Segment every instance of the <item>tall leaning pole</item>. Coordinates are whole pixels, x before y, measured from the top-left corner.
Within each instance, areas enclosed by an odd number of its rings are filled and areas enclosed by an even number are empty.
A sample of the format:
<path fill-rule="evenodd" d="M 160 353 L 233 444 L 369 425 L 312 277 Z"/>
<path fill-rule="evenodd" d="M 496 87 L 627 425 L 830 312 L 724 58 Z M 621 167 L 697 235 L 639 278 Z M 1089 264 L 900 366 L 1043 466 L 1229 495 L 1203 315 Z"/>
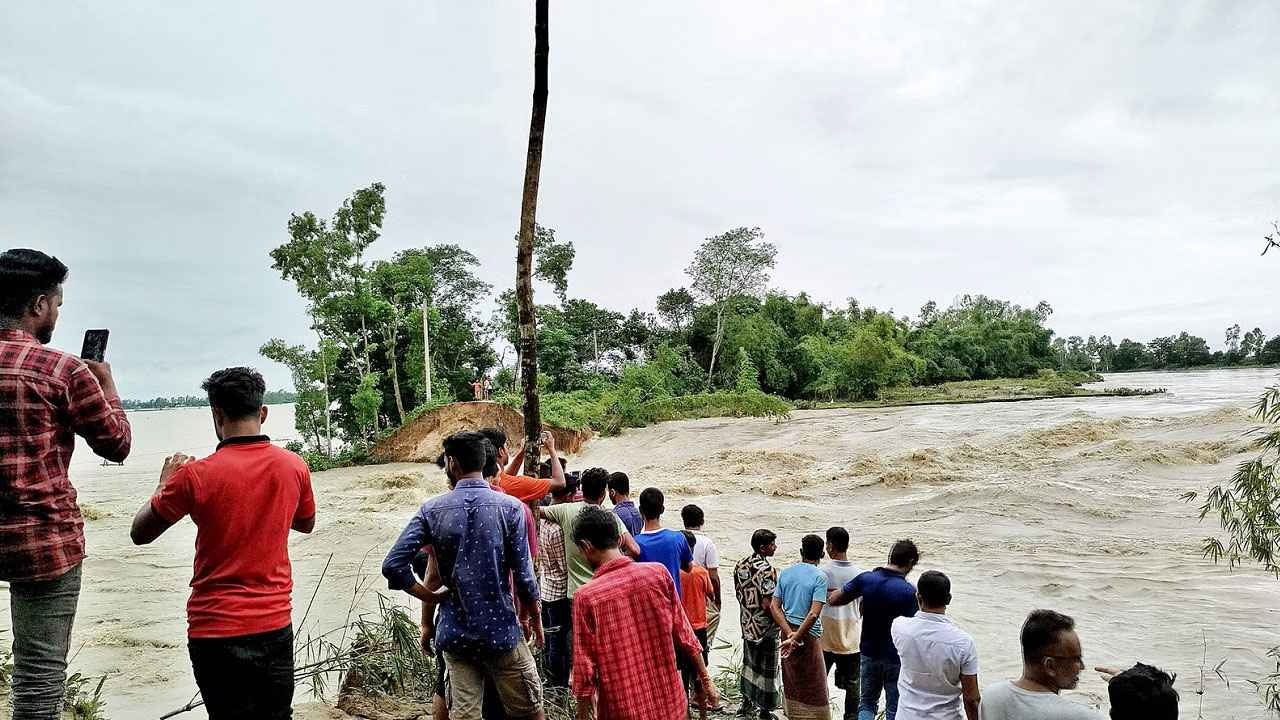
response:
<path fill-rule="evenodd" d="M 535 0 L 534 90 L 518 237 L 516 289 L 520 337 L 521 373 L 524 398 L 523 409 L 525 444 L 525 473 L 534 476 L 540 458 L 538 445 L 541 429 L 540 407 L 537 386 L 536 322 L 532 283 L 533 244 L 548 93 L 548 67 L 549 45 L 548 30 L 549 0 Z"/>

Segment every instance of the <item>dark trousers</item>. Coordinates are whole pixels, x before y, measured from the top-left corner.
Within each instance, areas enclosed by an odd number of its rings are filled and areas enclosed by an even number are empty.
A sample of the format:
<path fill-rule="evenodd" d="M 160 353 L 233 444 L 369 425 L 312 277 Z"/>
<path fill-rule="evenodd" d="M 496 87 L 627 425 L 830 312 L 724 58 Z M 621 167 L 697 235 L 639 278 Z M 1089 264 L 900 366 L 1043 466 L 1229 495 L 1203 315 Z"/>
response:
<path fill-rule="evenodd" d="M 277 630 L 258 634 L 225 638 L 189 638 L 189 652 L 195 678 L 205 704 L 210 720 L 235 720 L 246 718 L 265 720 L 286 720 L 292 717 L 292 703 L 294 691 L 293 631 L 291 625 Z"/>
<path fill-rule="evenodd" d="M 844 691 L 844 720 L 856 720 L 859 714 L 860 696 L 859 682 L 860 674 L 860 653 L 840 654 L 823 651 L 825 665 L 828 673 L 835 667 L 835 686 Z"/>
<path fill-rule="evenodd" d="M 550 687 L 568 688 L 572 662 L 572 602 L 566 598 L 559 600 L 542 603 L 543 624 L 545 636 L 544 665 L 546 684 Z"/>

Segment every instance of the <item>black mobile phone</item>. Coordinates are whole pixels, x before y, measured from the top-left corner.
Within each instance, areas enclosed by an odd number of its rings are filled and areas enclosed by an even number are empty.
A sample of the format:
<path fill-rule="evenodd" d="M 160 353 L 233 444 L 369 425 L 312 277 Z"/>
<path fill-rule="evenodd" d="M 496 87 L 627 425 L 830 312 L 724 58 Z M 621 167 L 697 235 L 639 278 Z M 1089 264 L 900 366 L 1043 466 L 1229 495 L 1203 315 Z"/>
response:
<path fill-rule="evenodd" d="M 109 330 L 105 329 L 92 329 L 85 332 L 83 345 L 81 355 L 81 359 L 99 362 L 103 362 L 105 358 L 105 353 L 109 335 Z"/>

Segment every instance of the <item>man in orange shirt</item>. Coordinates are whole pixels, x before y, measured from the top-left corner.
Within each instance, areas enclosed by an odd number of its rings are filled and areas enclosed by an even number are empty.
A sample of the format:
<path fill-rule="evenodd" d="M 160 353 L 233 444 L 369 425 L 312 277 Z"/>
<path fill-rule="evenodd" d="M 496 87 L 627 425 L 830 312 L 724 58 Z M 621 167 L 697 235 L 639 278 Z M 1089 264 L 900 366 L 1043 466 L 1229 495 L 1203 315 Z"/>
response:
<path fill-rule="evenodd" d="M 537 478 L 516 474 L 523 462 L 525 453 L 523 448 L 512 458 L 507 450 L 507 434 L 498 427 L 488 427 L 477 431 L 492 442 L 498 453 L 498 463 L 501 469 L 498 478 L 498 484 L 503 492 L 527 504 L 539 502 L 550 492 L 563 492 L 566 485 L 563 466 L 559 459 L 554 438 L 550 432 L 542 432 L 541 442 L 548 452 L 551 472 L 551 478 Z"/>
<path fill-rule="evenodd" d="M 680 570 L 681 592 L 683 607 L 696 637 L 701 645 L 704 664 L 708 664 L 710 648 L 708 630 L 707 601 L 715 598 L 714 589 L 708 570 L 704 567 L 695 563 L 691 563 L 688 570 Z M 696 697 L 701 695 L 701 691 L 696 682 L 697 678 L 687 664 L 682 663 L 682 671 L 687 691 L 693 691 Z M 697 540 L 693 533 L 687 530 L 682 532 L 692 552 Z"/>

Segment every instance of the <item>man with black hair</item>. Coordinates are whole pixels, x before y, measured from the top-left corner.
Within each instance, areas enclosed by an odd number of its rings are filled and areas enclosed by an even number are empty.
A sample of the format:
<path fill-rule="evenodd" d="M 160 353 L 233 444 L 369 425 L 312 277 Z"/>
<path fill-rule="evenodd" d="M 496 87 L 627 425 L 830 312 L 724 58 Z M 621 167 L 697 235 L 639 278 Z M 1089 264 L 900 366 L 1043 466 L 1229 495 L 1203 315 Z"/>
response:
<path fill-rule="evenodd" d="M 860 701 L 859 685 L 861 616 L 857 602 L 838 607 L 825 606 L 822 613 L 823 633 L 821 639 L 824 659 L 828 673 L 835 667 L 835 686 L 845 692 L 843 720 L 856 720 Z M 862 569 L 847 559 L 850 536 L 845 527 L 833 526 L 826 531 L 826 552 L 829 559 L 820 566 L 827 579 L 828 592 L 837 590 L 862 573 Z"/>
<path fill-rule="evenodd" d="M 64 698 L 66 662 L 81 584 L 81 562 L 85 556 L 83 521 L 68 471 L 77 434 L 84 438 L 93 452 L 109 461 L 123 462 L 131 449 L 131 430 L 117 393 L 109 364 L 83 360 L 44 346 L 53 339 L 68 270 L 58 259 L 33 249 L 13 249 L 0 254 L 0 458 L 0 581 L 8 581 L 13 638 L 12 707 L 15 719 L 56 717 Z"/>
<path fill-rule="evenodd" d="M 1033 610 L 1022 626 L 1020 639 L 1023 659 L 1023 670 L 1020 679 L 998 683 L 983 689 L 979 717 L 983 720 L 1102 720 L 1102 716 L 1096 711 L 1061 697 L 1059 691 L 1074 689 L 1084 668 L 1081 644 L 1071 617 L 1049 610 Z"/>
<path fill-rule="evenodd" d="M 594 571 L 593 579 L 579 590 L 574 601 L 574 661 L 572 691 L 578 701 L 577 717 L 582 720 L 593 717 L 603 720 L 630 718 L 649 720 L 685 720 L 689 703 L 677 667 L 677 653 L 691 666 L 706 699 L 715 705 L 719 694 L 702 658 L 700 646 L 666 572 L 652 564 L 634 562 L 619 551 L 620 524 L 616 516 L 597 507 L 584 508 L 571 536 Z"/>
<path fill-rule="evenodd" d="M 644 522 L 635 504 L 630 498 L 629 478 L 624 472 L 612 472 L 609 479 L 609 498 L 612 505 L 612 512 L 622 520 L 627 530 L 633 537 L 638 536 L 643 529 Z"/>
<path fill-rule="evenodd" d="M 294 682 L 292 610 L 292 571 L 288 548 L 290 529 L 309 534 L 315 526 L 316 509 L 308 466 L 298 455 L 274 445 L 261 431 L 269 410 L 262 402 L 266 386 L 261 374 L 247 367 L 233 367 L 213 373 L 201 386 L 208 396 L 218 446 L 213 454 L 198 461 L 179 452 L 166 459 L 155 495 L 137 511 L 130 534 L 135 545 L 149 544 L 188 514 L 196 527 L 194 570 L 187 609 L 190 659 L 195 678 L 211 720 L 251 717 L 271 719 L 291 717 Z"/>
<path fill-rule="evenodd" d="M 539 540 L 540 550 L 537 561 L 542 597 L 543 624 L 546 635 L 545 661 L 548 685 L 552 687 L 568 687 L 571 658 L 572 621 L 567 592 L 568 575 L 565 543 L 563 529 L 557 524 L 543 521 L 539 526 Z M 578 487 L 578 476 L 571 472 L 566 478 L 565 489 L 551 494 L 551 505 L 562 505 L 570 502 Z"/>
<path fill-rule="evenodd" d="M 898 687 L 900 660 L 891 636 L 891 625 L 895 618 L 912 616 L 919 610 L 915 589 L 906 578 L 918 563 L 920 554 L 915 544 L 907 539 L 897 541 L 891 549 L 887 565 L 861 574 L 830 595 L 829 606 L 841 607 L 861 598 L 862 624 L 859 679 L 860 689 L 859 720 L 875 720 L 882 690 L 885 697 L 886 718 L 895 720 L 898 707 Z"/>
<path fill-rule="evenodd" d="M 827 577 L 817 566 L 824 555 L 824 542 L 821 537 L 812 534 L 802 537 L 801 561 L 780 573 L 771 606 L 771 613 L 782 634 L 781 649 L 785 714 L 788 719 L 830 720 L 830 712 L 826 671 L 820 643 L 823 629 L 820 617 L 827 598 Z"/>
<path fill-rule="evenodd" d="M 453 490 L 423 502 L 383 562 L 382 571 L 391 590 L 402 590 L 426 602 L 435 598 L 430 589 L 415 578 L 410 567 L 412 559 L 425 546 L 430 544 L 440 573 L 452 591 L 440 605 L 435 643 L 443 651 L 449 674 L 450 717 L 454 720 L 481 720 L 486 679 L 496 685 L 507 718 L 542 718 L 542 693 L 536 665 L 522 632 L 523 623 L 534 626 L 536 644 L 542 641 L 532 614 L 539 612 L 537 583 L 533 574 L 524 504 L 513 497 L 494 491 L 484 477 L 489 441 L 480 433 L 464 432 L 449 436 L 444 442 L 447 475 L 455 482 Z"/>
<path fill-rule="evenodd" d="M 752 554 L 738 562 L 734 569 L 735 592 L 740 609 L 741 634 L 743 641 L 740 689 L 743 700 L 737 715 L 747 717 L 757 711 L 762 720 L 774 718 L 772 712 L 782 704 L 779 683 L 779 629 L 772 617 L 770 608 L 777 584 L 777 574 L 768 559 L 776 553 L 776 534 L 767 529 L 757 529 L 750 540 Z"/>
<path fill-rule="evenodd" d="M 978 662 L 976 646 L 971 636 L 954 625 L 945 612 L 951 601 L 951 583 L 946 575 L 938 571 L 927 571 L 921 575 L 917 583 L 917 594 L 920 611 L 911 617 L 899 617 L 892 622 L 891 634 L 900 658 L 898 719 L 903 720 L 978 720 L 980 696 L 978 681 Z"/>
<path fill-rule="evenodd" d="M 661 517 L 665 509 L 665 496 L 659 489 L 651 487 L 645 489 L 640 496 L 639 508 L 645 523 L 643 531 L 635 539 L 640 549 L 637 562 L 650 562 L 662 564 L 671 576 L 678 596 L 680 596 L 680 572 L 689 568 L 692 562 L 692 553 L 682 533 L 674 530 L 663 528 L 661 524 Z"/>
<path fill-rule="evenodd" d="M 714 589 L 714 599 L 708 606 L 708 641 L 713 643 L 720 621 L 720 609 L 722 602 L 722 586 L 718 571 L 719 561 L 717 546 L 710 536 L 704 533 L 705 515 L 702 509 L 696 504 L 688 504 L 682 508 L 681 515 L 685 530 L 692 532 L 697 541 L 693 551 L 693 563 L 706 568 Z"/>
<path fill-rule="evenodd" d="M 526 503 L 535 503 L 541 501 L 548 493 L 562 490 L 565 486 L 564 464 L 560 462 L 554 437 L 550 432 L 543 432 L 540 439 L 549 456 L 551 473 L 549 478 L 537 478 L 519 474 L 526 454 L 523 447 L 514 457 L 510 457 L 507 447 L 508 438 L 504 431 L 496 427 L 486 427 L 477 431 L 491 442 L 497 451 L 497 459 L 500 469 L 498 484 L 502 491 Z"/>
<path fill-rule="evenodd" d="M 1177 677 L 1150 665 L 1139 663 L 1133 667 L 1120 672 L 1096 668 L 1108 676 L 1108 694 L 1110 702 L 1110 720 L 1177 720 L 1179 696 L 1173 685 Z"/>

